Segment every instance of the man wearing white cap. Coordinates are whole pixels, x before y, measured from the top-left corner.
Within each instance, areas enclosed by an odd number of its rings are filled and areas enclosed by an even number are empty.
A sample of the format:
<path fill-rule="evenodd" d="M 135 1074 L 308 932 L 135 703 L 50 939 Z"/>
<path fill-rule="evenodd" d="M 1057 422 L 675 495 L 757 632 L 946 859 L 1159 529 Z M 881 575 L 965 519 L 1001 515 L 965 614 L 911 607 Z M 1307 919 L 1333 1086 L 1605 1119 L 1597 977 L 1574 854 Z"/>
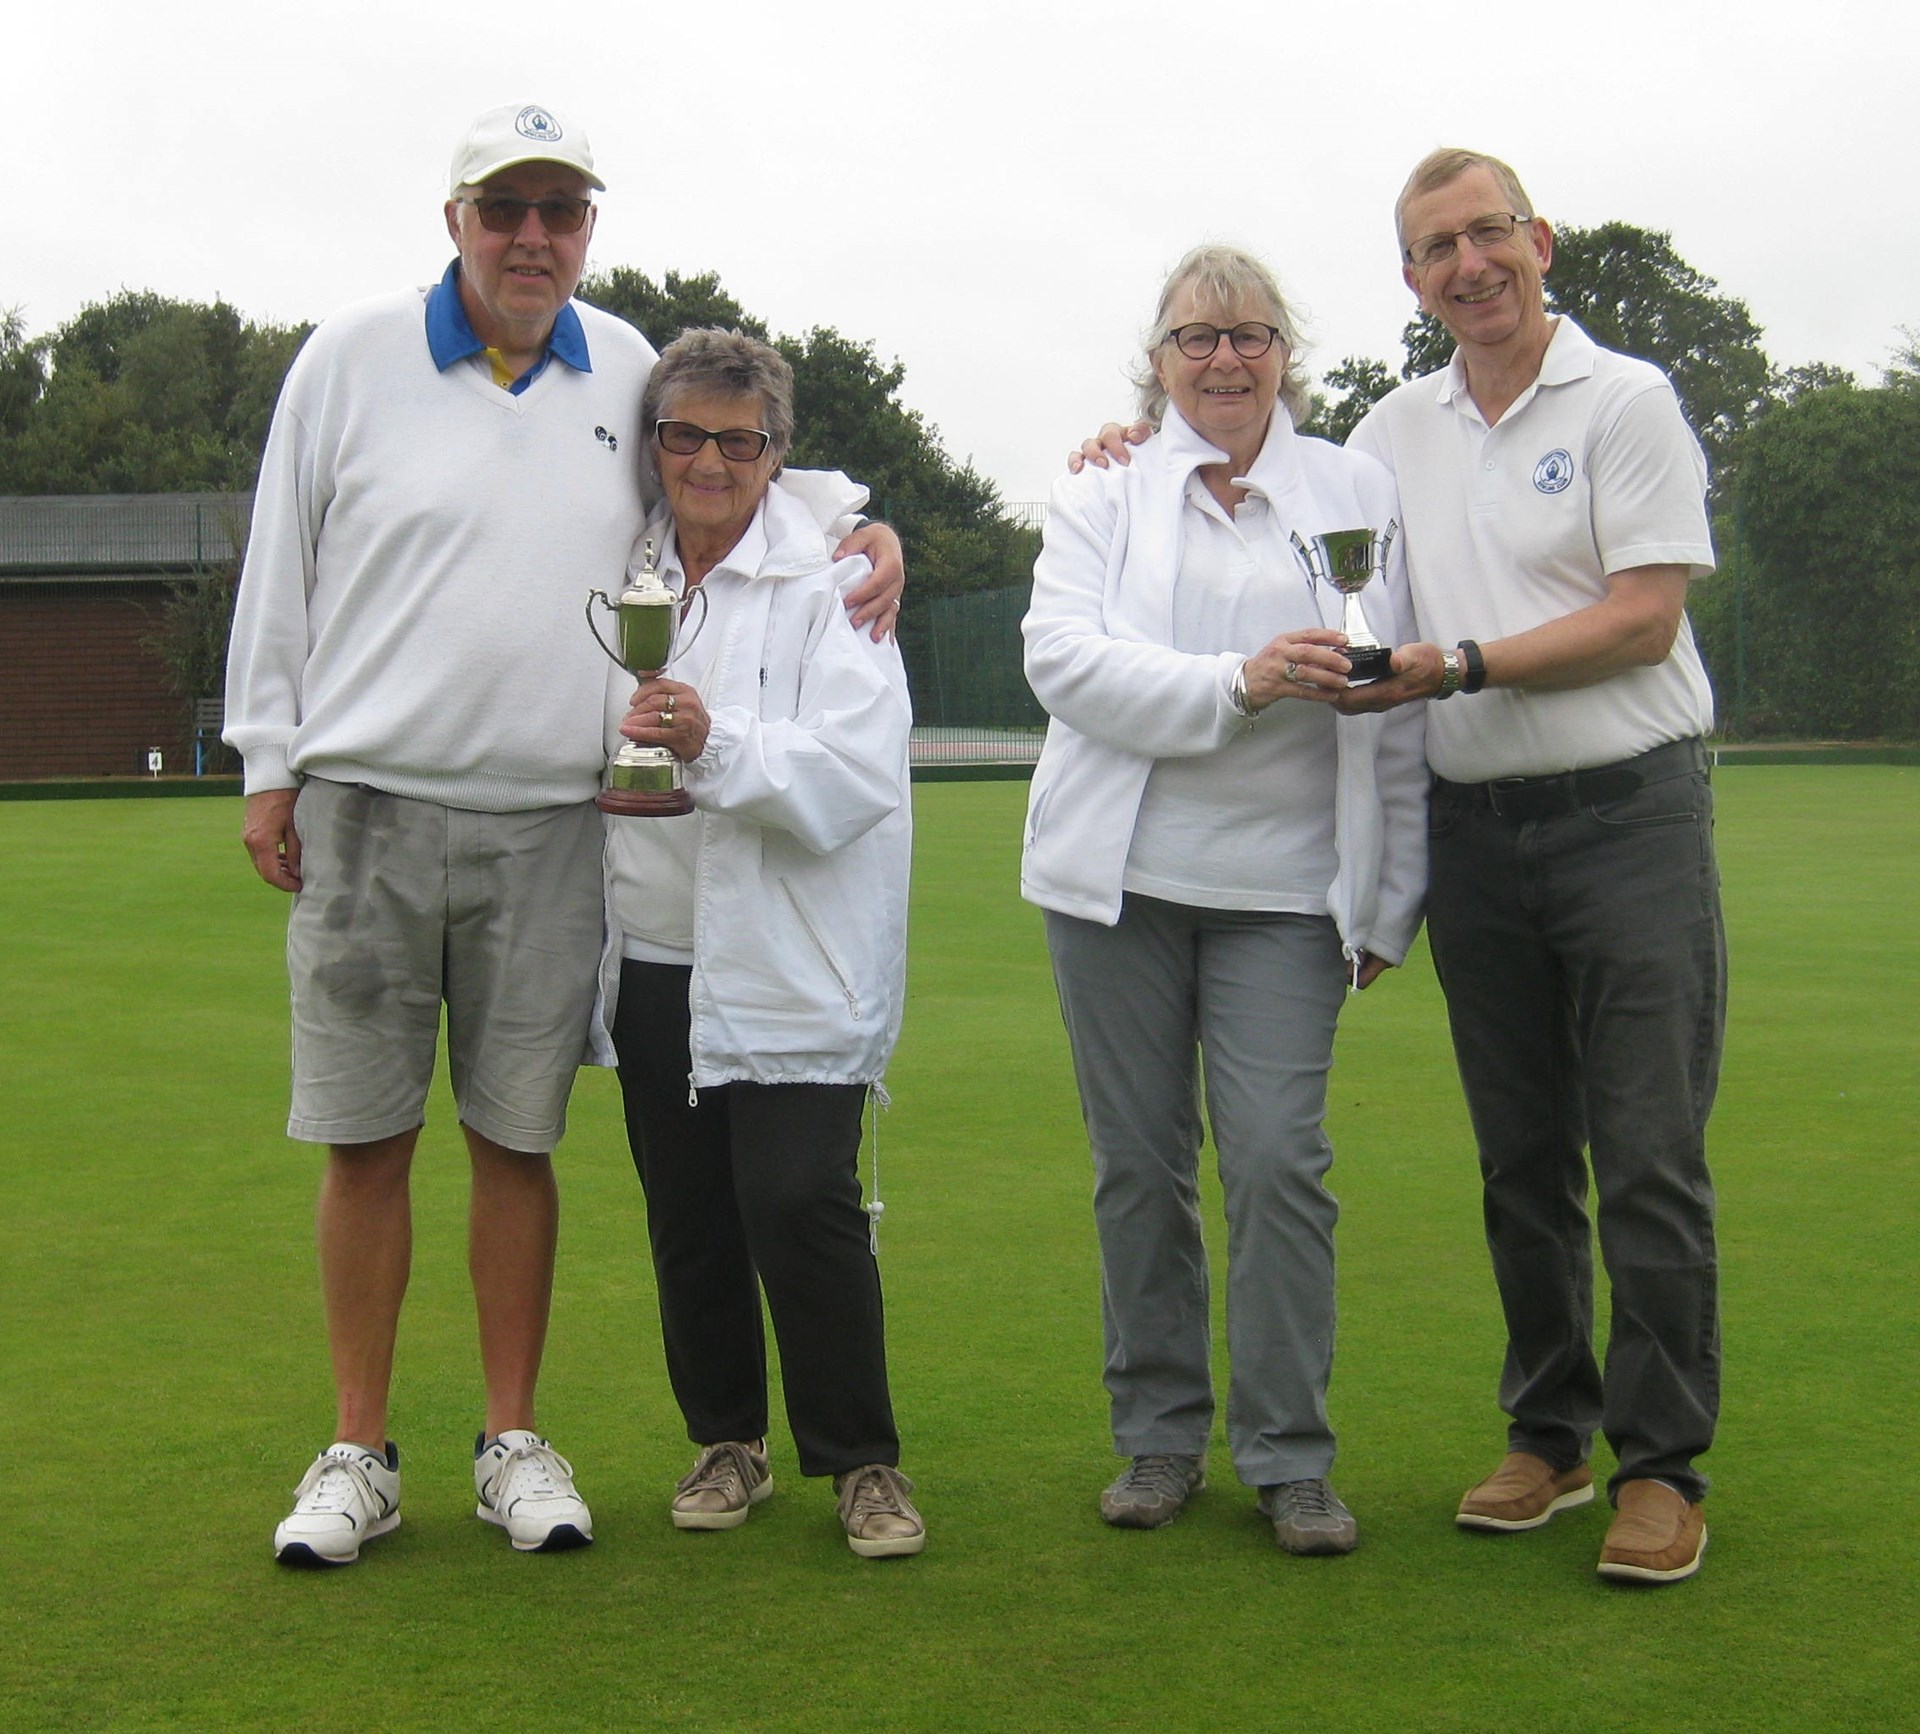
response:
<path fill-rule="evenodd" d="M 592 803 L 603 770 L 607 667 L 580 617 L 587 589 L 622 574 L 645 511 L 637 413 L 654 350 L 625 322 L 573 301 L 603 187 L 585 134 L 544 107 L 512 104 L 480 115 L 455 151 L 444 218 L 459 255 L 436 286 L 355 304 L 317 328 L 287 377 L 265 452 L 229 658 L 227 737 L 246 761 L 245 845 L 265 881 L 295 895 L 287 938 L 293 1009 L 293 1137 L 329 1146 L 318 1210 L 319 1262 L 337 1402 L 335 1441 L 310 1467 L 274 1543 L 288 1563 L 344 1564 L 399 1522 L 398 1452 L 386 1435 L 393 1348 L 410 1262 L 409 1175 L 445 1008 L 449 1073 L 472 1164 L 469 1260 L 477 1301 L 488 1414 L 474 1454 L 477 1511 L 526 1552 L 585 1546 L 593 1529 L 566 1462 L 535 1429 L 534 1392 L 547 1326 L 559 1216 L 552 1161 L 575 1068 L 596 1052 L 595 988 L 603 934 L 601 816 Z M 857 624 L 891 624 L 902 582 L 897 537 L 869 524 L 848 539 L 876 570 L 847 600 Z"/>

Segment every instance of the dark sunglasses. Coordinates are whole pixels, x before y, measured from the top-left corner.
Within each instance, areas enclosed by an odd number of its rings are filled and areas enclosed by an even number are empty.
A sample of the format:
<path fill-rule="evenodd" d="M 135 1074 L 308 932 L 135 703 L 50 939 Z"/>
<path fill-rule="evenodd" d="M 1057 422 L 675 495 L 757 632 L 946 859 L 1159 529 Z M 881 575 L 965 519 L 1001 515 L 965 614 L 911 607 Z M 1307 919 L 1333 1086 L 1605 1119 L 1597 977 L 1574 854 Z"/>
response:
<path fill-rule="evenodd" d="M 532 200 L 506 195 L 484 195 L 458 199 L 458 202 L 473 206 L 483 229 L 496 234 L 517 234 L 531 211 L 537 211 L 546 232 L 553 235 L 573 234 L 581 228 L 591 207 L 591 200 L 558 195 Z"/>
<path fill-rule="evenodd" d="M 763 430 L 743 428 L 708 430 L 688 421 L 664 419 L 656 423 L 654 435 L 662 449 L 675 455 L 690 456 L 696 453 L 711 439 L 725 459 L 741 463 L 752 462 L 760 458 L 770 443 L 770 434 Z"/>

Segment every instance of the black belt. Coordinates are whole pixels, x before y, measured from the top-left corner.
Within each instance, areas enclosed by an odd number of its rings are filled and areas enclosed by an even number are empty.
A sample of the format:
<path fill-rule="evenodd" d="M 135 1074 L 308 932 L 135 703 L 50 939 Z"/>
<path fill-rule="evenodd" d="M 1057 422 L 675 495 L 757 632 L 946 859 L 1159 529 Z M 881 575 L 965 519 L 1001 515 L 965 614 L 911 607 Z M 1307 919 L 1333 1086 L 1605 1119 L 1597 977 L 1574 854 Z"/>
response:
<path fill-rule="evenodd" d="M 1544 776 L 1503 778 L 1481 783 L 1458 783 L 1435 777 L 1435 795 L 1492 812 L 1497 817 L 1517 821 L 1569 816 L 1582 810 L 1622 800 L 1648 785 L 1706 769 L 1708 760 L 1703 740 L 1693 737 L 1662 745 L 1636 757 L 1608 765 Z"/>

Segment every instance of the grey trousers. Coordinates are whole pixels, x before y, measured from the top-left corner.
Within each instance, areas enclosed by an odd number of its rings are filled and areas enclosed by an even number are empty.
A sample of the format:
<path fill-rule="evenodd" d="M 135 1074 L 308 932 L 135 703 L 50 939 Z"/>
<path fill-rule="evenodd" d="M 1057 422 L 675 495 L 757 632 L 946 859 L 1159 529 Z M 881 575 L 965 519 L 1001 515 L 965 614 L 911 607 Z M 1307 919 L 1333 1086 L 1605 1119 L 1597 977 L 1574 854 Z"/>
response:
<path fill-rule="evenodd" d="M 1486 1232 L 1509 1335 L 1499 1399 L 1510 1417 L 1509 1444 L 1563 1468 L 1585 1459 L 1595 1430 L 1602 1427 L 1619 1461 L 1610 1488 L 1630 1478 L 1661 1478 L 1697 1501 L 1708 1485 L 1694 1460 L 1711 1445 L 1719 1401 L 1720 1355 L 1713 1192 L 1705 1156 L 1705 1128 L 1716 1090 L 1725 1017 L 1725 949 L 1704 757 L 1661 748 L 1657 780 L 1621 800 L 1548 818 L 1517 820 L 1491 812 L 1477 786 L 1435 786 L 1427 926 L 1481 1157 Z M 1586 1208 L 1589 1157 L 1599 1205 L 1598 1236 L 1611 1288 L 1612 1322 L 1603 1376 L 1593 1350 L 1592 1230 Z"/>
<path fill-rule="evenodd" d="M 1046 930 L 1092 1151 L 1112 1439 L 1117 1454 L 1206 1454 L 1215 1409 L 1210 1373 L 1209 1277 L 1198 1205 L 1198 1162 L 1203 1130 L 1196 1058 L 1203 1060 L 1206 1113 L 1218 1155 L 1227 1219 L 1228 1439 L 1237 1476 L 1252 1487 L 1327 1475 L 1336 1449 L 1325 1411 L 1335 1324 L 1333 1235 L 1338 1205 L 1323 1183 L 1333 1155 L 1322 1126 L 1335 1025 L 1345 989 L 1342 957 L 1334 925 L 1324 917 L 1201 909 L 1128 894 L 1114 928 L 1047 911 Z"/>

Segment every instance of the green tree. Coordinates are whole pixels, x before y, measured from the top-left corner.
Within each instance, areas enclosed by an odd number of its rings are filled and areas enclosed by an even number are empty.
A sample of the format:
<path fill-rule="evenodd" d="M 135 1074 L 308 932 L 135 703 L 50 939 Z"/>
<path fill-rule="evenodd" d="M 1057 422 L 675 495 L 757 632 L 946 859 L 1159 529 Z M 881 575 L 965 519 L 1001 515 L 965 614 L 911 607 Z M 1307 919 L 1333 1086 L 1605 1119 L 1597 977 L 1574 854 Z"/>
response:
<path fill-rule="evenodd" d="M 1424 311 L 1420 311 L 1403 327 L 1402 342 L 1405 359 L 1400 370 L 1401 380 L 1411 380 L 1440 370 L 1450 363 L 1455 345 L 1451 336 L 1439 321 Z"/>
<path fill-rule="evenodd" d="M 580 297 L 631 322 L 660 348 L 688 328 L 715 326 L 738 329 L 776 345 L 794 369 L 796 436 L 790 460 L 796 467 L 841 469 L 871 489 L 871 512 L 892 522 L 902 537 L 916 596 L 934 596 L 1025 581 L 1032 568 L 1032 536 L 1006 519 L 995 486 L 970 466 L 953 462 L 925 418 L 899 401 L 905 367 L 882 361 L 869 343 L 820 326 L 801 336 L 772 336 L 766 324 L 747 312 L 711 272 L 688 276 L 669 271 L 659 282 L 628 266 L 583 278 Z"/>
<path fill-rule="evenodd" d="M 1778 370 L 1774 377 L 1772 396 L 1777 402 L 1790 403 L 1812 392 L 1839 386 L 1854 386 L 1859 383 L 1852 371 L 1827 363 L 1817 362 L 1797 365 Z"/>
<path fill-rule="evenodd" d="M 1766 414 L 1745 437 L 1736 494 L 1743 558 L 1741 564 L 1750 724 L 1755 732 L 1845 738 L 1920 739 L 1920 456 L 1920 391 L 1897 384 L 1870 390 L 1841 385 L 1809 393 Z"/>
<path fill-rule="evenodd" d="M 45 340 L 28 338 L 19 308 L 0 311 L 0 440 L 17 436 L 26 426 L 46 386 Z"/>
<path fill-rule="evenodd" d="M 1717 486 L 1731 481 L 1738 439 L 1774 401 L 1775 373 L 1761 346 L 1761 332 L 1743 302 L 1719 292 L 1717 283 L 1677 255 L 1669 234 L 1614 221 L 1589 229 L 1570 227 L 1556 232 L 1553 264 L 1545 281 L 1549 309 L 1572 316 L 1598 344 L 1652 361 L 1669 376 L 1690 423 L 1706 451 Z"/>
<path fill-rule="evenodd" d="M 1902 327 L 1902 343 L 1896 347 L 1884 376 L 1884 385 L 1895 388 L 1920 388 L 1920 328 Z"/>
<path fill-rule="evenodd" d="M 176 301 L 145 291 L 124 290 L 103 302 L 89 304 L 41 347 L 46 363 L 37 392 L 30 392 L 32 364 L 18 361 L 19 344 L 0 344 L 0 377 L 15 384 L 10 395 L 0 386 L 0 402 L 27 397 L 24 413 L 0 414 L 0 491 L 16 493 L 155 492 L 244 489 L 252 485 L 278 384 L 307 330 L 247 323 L 228 304 Z"/>
<path fill-rule="evenodd" d="M 578 298 L 626 320 L 662 349 L 685 329 L 715 327 L 740 330 L 765 342 L 769 335 L 766 325 L 750 315 L 724 290 L 716 273 L 710 272 L 687 276 L 668 270 L 659 284 L 634 267 L 621 266 L 584 275 L 578 290 Z"/>
<path fill-rule="evenodd" d="M 1313 411 L 1301 430 L 1342 444 L 1367 411 L 1398 384 L 1385 362 L 1372 358 L 1347 356 L 1325 375 L 1325 384 L 1341 394 L 1331 399 L 1319 393 L 1313 394 Z"/>

